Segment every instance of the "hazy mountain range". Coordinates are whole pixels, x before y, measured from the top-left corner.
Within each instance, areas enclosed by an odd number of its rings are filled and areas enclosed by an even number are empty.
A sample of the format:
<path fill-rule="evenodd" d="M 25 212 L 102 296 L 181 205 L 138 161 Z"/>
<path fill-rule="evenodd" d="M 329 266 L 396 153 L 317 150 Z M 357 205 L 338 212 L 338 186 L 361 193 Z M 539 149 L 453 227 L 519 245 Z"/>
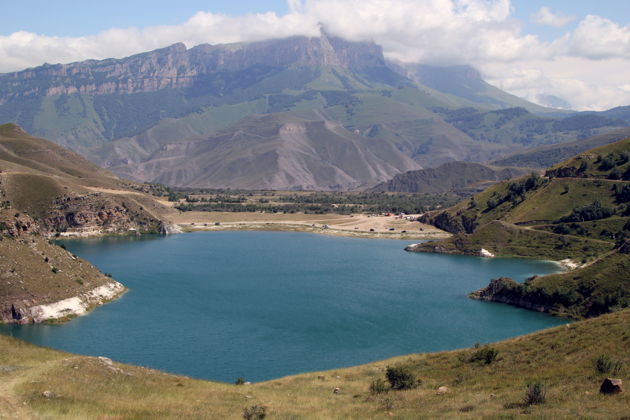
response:
<path fill-rule="evenodd" d="M 384 182 L 401 173 L 458 161 L 486 162 L 530 147 L 572 141 L 627 126 L 630 114 L 625 108 L 615 112 L 570 114 L 532 104 L 487 84 L 476 70 L 463 66 L 445 68 L 387 62 L 379 45 L 347 41 L 324 34 L 316 38 L 297 37 L 248 44 L 202 45 L 189 49 L 180 44 L 122 59 L 92 60 L 62 65 L 46 65 L 0 76 L 0 122 L 16 122 L 35 135 L 42 136 L 81 153 L 98 164 L 128 178 L 179 186 L 294 189 L 358 189 Z"/>

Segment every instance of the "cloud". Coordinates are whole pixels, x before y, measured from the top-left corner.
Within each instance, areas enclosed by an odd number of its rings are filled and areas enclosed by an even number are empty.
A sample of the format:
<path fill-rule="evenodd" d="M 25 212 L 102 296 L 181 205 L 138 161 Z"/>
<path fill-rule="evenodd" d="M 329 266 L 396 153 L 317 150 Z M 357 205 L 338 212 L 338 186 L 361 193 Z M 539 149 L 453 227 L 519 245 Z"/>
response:
<path fill-rule="evenodd" d="M 560 28 L 565 26 L 577 18 L 574 16 L 565 15 L 553 13 L 549 7 L 541 7 L 532 17 L 535 22 L 541 25 L 545 25 Z"/>
<path fill-rule="evenodd" d="M 623 27 L 608 19 L 599 16 L 589 15 L 583 19 L 572 33 L 566 35 L 561 42 L 567 43 L 567 53 L 570 55 L 584 57 L 597 60 L 602 59 L 621 57 L 630 59 L 630 25 Z"/>
<path fill-rule="evenodd" d="M 610 20 L 597 16 L 586 16 L 575 28 L 552 42 L 543 42 L 535 35 L 523 33 L 521 25 L 513 16 L 513 7 L 510 0 L 288 0 L 289 12 L 285 14 L 263 13 L 233 16 L 201 11 L 180 25 L 122 29 L 116 28 L 85 37 L 55 37 L 35 34 L 23 31 L 0 37 L 0 71 L 13 71 L 41 64 L 78 61 L 88 59 L 119 58 L 181 42 L 190 47 L 203 43 L 213 44 L 256 41 L 295 35 L 316 36 L 319 32 L 319 23 L 323 23 L 330 33 L 352 40 L 372 40 L 383 46 L 386 56 L 392 59 L 438 65 L 468 64 L 476 67 L 497 86 L 534 100 L 542 95 L 558 96 L 580 109 L 630 103 L 626 89 L 622 88 L 628 81 L 615 79 L 616 86 L 608 82 L 610 74 L 630 74 L 630 26 L 623 27 Z M 537 12 L 542 21 L 560 23 L 568 18 L 554 14 L 546 7 Z M 595 67 L 600 73 L 596 75 L 591 72 Z M 577 69 L 569 67 L 578 63 Z"/>

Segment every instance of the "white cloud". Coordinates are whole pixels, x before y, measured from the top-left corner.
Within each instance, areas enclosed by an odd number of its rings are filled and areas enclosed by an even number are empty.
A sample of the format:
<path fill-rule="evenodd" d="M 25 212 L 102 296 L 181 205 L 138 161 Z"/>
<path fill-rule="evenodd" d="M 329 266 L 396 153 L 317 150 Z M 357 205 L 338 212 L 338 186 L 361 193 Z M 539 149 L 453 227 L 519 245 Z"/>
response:
<path fill-rule="evenodd" d="M 565 15 L 553 13 L 549 7 L 541 7 L 532 17 L 535 22 L 539 24 L 544 25 L 560 28 L 565 26 L 577 18 L 574 16 Z"/>
<path fill-rule="evenodd" d="M 469 64 L 479 68 L 492 83 L 511 92 L 534 100 L 541 95 L 555 95 L 568 101 L 578 109 L 601 108 L 630 103 L 625 75 L 630 74 L 630 28 L 598 16 L 587 16 L 571 31 L 552 42 L 543 42 L 534 35 L 522 33 L 521 23 L 514 19 L 511 0 L 288 0 L 289 12 L 283 15 L 270 13 L 230 16 L 208 12 L 199 12 L 180 25 L 151 27 L 146 29 L 112 29 L 87 37 L 54 37 L 22 32 L 0 37 L 0 71 L 13 71 L 47 62 L 52 63 L 78 61 L 90 58 L 122 57 L 180 42 L 190 47 L 203 43 L 246 42 L 297 35 L 315 36 L 319 33 L 318 24 L 322 22 L 330 33 L 352 40 L 373 40 L 382 46 L 388 58 L 442 65 Z M 568 18 L 553 13 L 546 7 L 538 12 L 542 21 L 559 24 Z"/>

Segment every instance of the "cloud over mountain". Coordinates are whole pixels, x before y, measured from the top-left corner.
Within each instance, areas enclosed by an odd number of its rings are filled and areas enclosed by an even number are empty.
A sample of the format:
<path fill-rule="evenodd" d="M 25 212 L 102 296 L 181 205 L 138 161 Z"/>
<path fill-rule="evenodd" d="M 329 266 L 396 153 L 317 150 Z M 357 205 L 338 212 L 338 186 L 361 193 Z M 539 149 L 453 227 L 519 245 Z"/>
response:
<path fill-rule="evenodd" d="M 11 71 L 48 62 L 68 62 L 94 58 L 121 57 L 182 41 L 189 47 L 202 43 L 212 44 L 253 41 L 299 35 L 316 36 L 319 32 L 319 24 L 323 24 L 330 33 L 352 40 L 372 40 L 382 45 L 387 57 L 403 61 L 442 65 L 469 64 L 478 68 L 493 84 L 534 101 L 541 95 L 553 95 L 562 98 L 578 109 L 600 109 L 630 103 L 630 89 L 618 74 L 627 74 L 630 69 L 630 26 L 623 26 L 599 16 L 589 15 L 579 22 L 577 27 L 551 42 L 542 41 L 534 35 L 523 33 L 521 23 L 513 17 L 513 5 L 509 0 L 289 0 L 289 12 L 283 15 L 268 13 L 233 16 L 201 11 L 180 25 L 122 29 L 115 28 L 86 37 L 55 37 L 22 32 L 0 37 L 0 71 Z M 568 23 L 569 17 L 542 7 L 537 14 L 539 22 L 557 26 Z M 600 71 L 618 76 L 602 78 Z"/>

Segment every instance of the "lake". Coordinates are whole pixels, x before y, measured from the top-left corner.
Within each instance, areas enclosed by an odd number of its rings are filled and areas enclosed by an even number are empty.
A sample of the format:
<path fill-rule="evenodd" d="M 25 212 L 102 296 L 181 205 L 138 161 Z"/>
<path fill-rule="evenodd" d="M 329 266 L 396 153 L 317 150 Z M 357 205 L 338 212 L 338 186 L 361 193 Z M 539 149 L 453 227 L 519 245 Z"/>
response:
<path fill-rule="evenodd" d="M 297 373 L 351 366 L 403 354 L 453 349 L 500 340 L 568 322 L 562 319 L 501 304 L 474 301 L 467 298 L 469 292 L 485 286 L 492 277 L 508 276 L 521 281 L 532 275 L 558 272 L 558 266 L 552 262 L 409 253 L 402 250 L 410 241 L 348 238 L 289 232 L 200 232 L 170 236 L 126 237 L 65 241 L 67 249 L 91 262 L 131 289 L 124 297 L 63 325 L 0 326 L 0 332 L 37 344 L 82 354 L 104 356 L 120 361 L 200 378 L 232 382 L 239 376 L 255 382 Z"/>

